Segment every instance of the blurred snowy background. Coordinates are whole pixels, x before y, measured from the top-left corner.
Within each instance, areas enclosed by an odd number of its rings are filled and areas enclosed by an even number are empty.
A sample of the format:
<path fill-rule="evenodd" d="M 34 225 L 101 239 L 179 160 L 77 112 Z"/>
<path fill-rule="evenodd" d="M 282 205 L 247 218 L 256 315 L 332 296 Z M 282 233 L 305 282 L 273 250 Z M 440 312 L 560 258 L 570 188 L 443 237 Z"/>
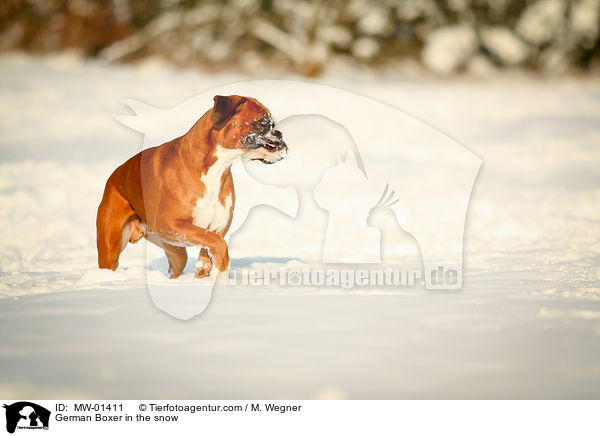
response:
<path fill-rule="evenodd" d="M 274 69 L 293 71 L 310 76 L 318 75 L 331 64 L 341 62 L 376 67 L 398 63 L 422 65 L 434 73 L 445 75 L 465 70 L 485 75 L 497 68 L 523 67 L 551 74 L 597 70 L 600 53 L 598 46 L 600 18 L 600 0 L 328 0 L 95 0 L 7 0 L 0 5 L 0 50 L 23 49 L 38 53 L 52 52 L 69 48 L 76 49 L 85 55 L 113 62 L 129 61 L 157 55 L 181 66 L 194 66 L 206 69 L 231 69 L 250 75 Z"/>
<path fill-rule="evenodd" d="M 598 74 L 598 0 L 503 1 L 293 2 L 79 1 L 5 1 L 0 4 L 0 302 L 0 398 L 596 398 L 600 397 L 600 85 Z M 464 285 L 460 292 L 433 292 L 420 289 L 218 288 L 207 311 L 189 323 L 173 319 L 152 306 L 146 287 L 143 243 L 126 247 L 119 271 L 105 273 L 96 268 L 95 213 L 106 179 L 115 167 L 142 148 L 142 137 L 111 118 L 114 113 L 130 113 L 119 101 L 129 97 L 166 109 L 213 87 L 249 79 L 274 77 L 309 80 L 362 94 L 407 112 L 456 139 L 484 161 L 472 194 L 465 232 Z M 250 259 L 232 254 L 232 268 L 269 265 L 269 259 Z"/>

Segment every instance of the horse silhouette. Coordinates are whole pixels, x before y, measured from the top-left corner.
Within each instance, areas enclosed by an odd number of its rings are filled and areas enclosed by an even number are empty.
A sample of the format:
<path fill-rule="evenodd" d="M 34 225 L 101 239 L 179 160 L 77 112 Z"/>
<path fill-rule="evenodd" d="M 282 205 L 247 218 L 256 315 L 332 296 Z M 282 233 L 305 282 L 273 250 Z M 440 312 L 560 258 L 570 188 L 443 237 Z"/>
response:
<path fill-rule="evenodd" d="M 7 432 L 13 434 L 19 422 L 23 419 L 29 419 L 29 426 L 34 427 L 39 426 L 38 420 L 41 421 L 43 428 L 48 428 L 50 416 L 51 412 L 43 407 L 31 402 L 22 401 L 7 405 L 2 405 L 6 410 L 6 426 Z"/>

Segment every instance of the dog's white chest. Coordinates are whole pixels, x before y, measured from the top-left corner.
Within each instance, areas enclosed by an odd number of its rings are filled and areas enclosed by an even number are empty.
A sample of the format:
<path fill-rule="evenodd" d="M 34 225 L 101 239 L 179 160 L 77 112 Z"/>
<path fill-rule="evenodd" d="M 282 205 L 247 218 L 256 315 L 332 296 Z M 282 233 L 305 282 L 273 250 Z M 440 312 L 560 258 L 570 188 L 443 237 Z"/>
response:
<path fill-rule="evenodd" d="M 229 221 L 231 213 L 232 203 L 232 194 L 227 196 L 223 205 L 220 200 L 221 181 L 224 172 L 228 169 L 231 164 L 231 158 L 227 150 L 220 149 L 217 153 L 217 161 L 211 166 L 206 174 L 202 176 L 201 181 L 205 186 L 205 192 L 203 196 L 197 199 L 195 207 L 192 216 L 194 225 L 212 231 L 218 232 L 224 229 Z"/>
<path fill-rule="evenodd" d="M 196 226 L 213 231 L 218 232 L 224 229 L 228 222 L 231 214 L 232 198 L 230 194 L 226 199 L 225 205 L 222 205 L 218 197 L 219 186 L 217 186 L 217 194 L 200 198 L 197 200 L 193 215 L 193 222 Z"/>

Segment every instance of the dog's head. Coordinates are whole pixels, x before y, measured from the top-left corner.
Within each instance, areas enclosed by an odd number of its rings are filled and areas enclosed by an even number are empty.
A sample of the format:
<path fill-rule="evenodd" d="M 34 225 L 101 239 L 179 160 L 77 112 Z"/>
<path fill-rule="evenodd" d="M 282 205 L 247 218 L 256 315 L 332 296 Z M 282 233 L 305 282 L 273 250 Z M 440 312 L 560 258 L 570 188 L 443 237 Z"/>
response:
<path fill-rule="evenodd" d="M 274 163 L 284 158 L 287 153 L 287 147 L 282 138 L 282 133 L 275 129 L 275 124 L 269 110 L 255 99 L 235 95 L 231 96 L 215 96 L 212 112 L 212 129 L 218 143 L 225 148 L 242 150 L 245 159 L 256 160 L 269 164 Z"/>

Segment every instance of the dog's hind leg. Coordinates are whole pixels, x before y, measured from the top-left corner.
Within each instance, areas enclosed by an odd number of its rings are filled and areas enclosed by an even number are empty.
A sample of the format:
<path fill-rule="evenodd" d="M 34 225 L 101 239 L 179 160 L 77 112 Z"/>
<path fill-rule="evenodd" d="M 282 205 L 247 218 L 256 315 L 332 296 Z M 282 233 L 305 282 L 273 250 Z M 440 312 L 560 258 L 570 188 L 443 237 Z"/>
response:
<path fill-rule="evenodd" d="M 97 230 L 97 238 L 98 264 L 100 268 L 115 270 L 118 266 L 119 255 L 133 235 L 136 224 L 136 220 L 130 218 L 136 214 L 129 203 L 117 190 L 109 181 L 106 186 L 103 197 L 98 209 L 96 224 Z"/>

